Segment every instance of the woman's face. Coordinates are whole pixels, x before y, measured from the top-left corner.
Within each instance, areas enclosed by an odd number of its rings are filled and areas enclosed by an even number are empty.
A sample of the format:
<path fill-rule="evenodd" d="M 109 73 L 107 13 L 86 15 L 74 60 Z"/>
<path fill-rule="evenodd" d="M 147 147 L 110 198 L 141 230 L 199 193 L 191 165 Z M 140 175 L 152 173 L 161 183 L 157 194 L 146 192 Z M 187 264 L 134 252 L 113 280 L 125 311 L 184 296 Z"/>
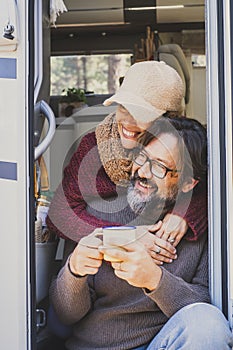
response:
<path fill-rule="evenodd" d="M 139 135 L 148 128 L 151 124 L 152 123 L 145 123 L 137 122 L 127 110 L 121 105 L 119 105 L 116 111 L 116 118 L 118 125 L 118 129 L 123 147 L 127 149 L 132 149 L 136 147 L 137 147 L 137 140 Z"/>

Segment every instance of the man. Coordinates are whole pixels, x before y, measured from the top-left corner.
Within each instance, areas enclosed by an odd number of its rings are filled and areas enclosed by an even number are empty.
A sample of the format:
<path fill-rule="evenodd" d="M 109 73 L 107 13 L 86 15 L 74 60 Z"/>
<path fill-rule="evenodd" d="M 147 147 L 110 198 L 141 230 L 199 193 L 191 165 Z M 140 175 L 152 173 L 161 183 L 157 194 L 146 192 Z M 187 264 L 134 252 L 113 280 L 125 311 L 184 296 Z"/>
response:
<path fill-rule="evenodd" d="M 138 240 L 124 246 L 123 251 L 118 248 L 123 243 L 116 239 L 110 243 L 116 247 L 111 249 L 102 246 L 102 242 L 92 234 L 80 240 L 80 241 L 51 287 L 51 300 L 55 310 L 62 322 L 73 325 L 73 335 L 66 343 L 66 349 L 156 349 L 182 350 L 230 349 L 233 343 L 233 339 L 226 320 L 218 309 L 209 304 L 208 277 L 207 235 L 203 235 L 195 242 L 183 238 L 177 248 L 178 257 L 172 264 L 156 265 L 143 244 Z M 190 193 L 206 179 L 206 131 L 197 121 L 184 118 L 158 118 L 141 140 L 143 147 L 135 159 L 132 171 L 132 184 L 129 189 L 127 197 L 129 206 L 124 209 L 134 212 L 139 218 L 149 217 L 151 212 L 157 214 L 159 218 L 176 206 L 177 201 L 183 200 L 189 203 Z M 103 260 L 104 253 L 112 257 L 112 263 Z"/>

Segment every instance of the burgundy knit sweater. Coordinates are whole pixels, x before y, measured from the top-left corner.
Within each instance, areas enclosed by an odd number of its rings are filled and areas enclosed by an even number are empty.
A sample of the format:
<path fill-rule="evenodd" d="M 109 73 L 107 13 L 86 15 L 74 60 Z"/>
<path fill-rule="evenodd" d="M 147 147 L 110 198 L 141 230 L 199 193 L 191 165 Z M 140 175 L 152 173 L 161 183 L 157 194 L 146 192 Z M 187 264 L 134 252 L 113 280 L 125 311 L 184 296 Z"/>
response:
<path fill-rule="evenodd" d="M 123 222 L 114 222 L 100 219 L 92 215 L 87 210 L 89 204 L 96 198 L 103 201 L 107 201 L 120 195 L 125 189 L 116 186 L 110 179 L 106 173 L 100 159 L 96 141 L 95 132 L 91 132 L 84 136 L 72 158 L 68 166 L 65 168 L 63 180 L 55 192 L 49 211 L 47 219 L 47 225 L 50 230 L 61 237 L 70 239 L 77 242 L 84 236 L 90 233 L 96 228 L 111 225 L 119 225 Z M 194 235 L 188 237 L 189 240 L 195 240 L 207 230 L 207 198 L 206 189 L 199 184 L 193 193 L 192 199 L 186 211 L 186 203 L 180 203 L 172 213 L 183 217 L 187 222 Z"/>

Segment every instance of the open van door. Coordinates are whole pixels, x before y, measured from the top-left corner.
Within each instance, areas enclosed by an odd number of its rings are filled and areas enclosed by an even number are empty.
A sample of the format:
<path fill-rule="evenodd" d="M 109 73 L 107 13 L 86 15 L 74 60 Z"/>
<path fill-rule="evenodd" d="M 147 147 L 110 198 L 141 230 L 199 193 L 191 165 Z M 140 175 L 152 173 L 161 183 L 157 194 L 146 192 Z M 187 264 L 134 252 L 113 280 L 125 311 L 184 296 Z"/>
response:
<path fill-rule="evenodd" d="M 209 142 L 209 212 L 210 234 L 210 288 L 213 303 L 221 308 L 228 319 L 232 328 L 233 322 L 233 225 L 233 170 L 232 147 L 232 137 L 233 133 L 232 124 L 232 76 L 233 54 L 232 48 L 233 30 L 233 10 L 231 2 L 227 0 L 219 1 L 212 1 L 207 1 L 207 55 L 208 79 L 207 83 L 208 89 L 207 93 L 208 99 L 208 120 Z"/>
<path fill-rule="evenodd" d="M 1 244 L 0 248 L 1 266 L 1 282 L 0 303 L 1 315 L 0 320 L 1 330 L 1 348 L 15 350 L 36 349 L 36 325 L 42 322 L 40 318 L 41 314 L 36 308 L 36 296 L 35 245 L 34 233 L 35 219 L 34 166 L 37 159 L 45 152 L 55 132 L 55 119 L 52 111 L 45 100 L 49 98 L 49 86 L 50 80 L 49 73 L 50 51 L 49 43 L 50 39 L 49 6 L 49 0 L 37 1 L 28 1 L 0 0 L 0 133 L 1 146 L 0 151 L 0 191 L 2 200 L 0 205 L 1 219 Z M 41 142 L 40 136 L 45 118 L 48 122 L 48 130 Z"/>
<path fill-rule="evenodd" d="M 32 300 L 34 271 L 30 263 L 33 250 L 30 239 L 30 232 L 33 232 L 34 209 L 33 188 L 33 163 L 34 151 L 32 147 L 33 129 L 32 121 L 33 109 L 33 65 L 31 57 L 31 45 L 33 45 L 33 2 L 28 1 L 0 0 L 0 7 L 0 141 L 0 185 L 1 201 L 0 205 L 1 219 L 1 243 L 0 247 L 1 271 L 0 310 L 1 345 L 1 349 L 20 350 L 31 349 L 32 339 L 31 325 L 34 321 Z"/>

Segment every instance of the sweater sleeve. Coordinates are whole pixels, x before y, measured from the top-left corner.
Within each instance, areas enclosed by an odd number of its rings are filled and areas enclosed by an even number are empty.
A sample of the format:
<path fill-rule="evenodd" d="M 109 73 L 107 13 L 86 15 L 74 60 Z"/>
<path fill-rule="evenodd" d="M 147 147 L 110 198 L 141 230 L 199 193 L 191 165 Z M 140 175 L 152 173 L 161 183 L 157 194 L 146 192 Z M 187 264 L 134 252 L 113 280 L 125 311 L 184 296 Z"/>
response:
<path fill-rule="evenodd" d="M 198 302 L 210 302 L 209 290 L 208 285 L 208 246 L 207 241 L 204 246 L 202 254 L 200 258 L 199 264 L 194 275 L 191 280 L 187 282 L 184 279 L 173 274 L 164 268 L 162 268 L 162 276 L 159 284 L 157 288 L 153 291 L 147 294 L 151 299 L 155 301 L 158 306 L 166 316 L 170 318 L 170 317 L 180 309 L 190 304 Z"/>
<path fill-rule="evenodd" d="M 67 238 L 77 242 L 86 235 L 92 232 L 96 228 L 111 225 L 119 225 L 119 223 L 110 222 L 95 217 L 87 212 L 87 207 L 88 201 L 97 196 L 103 200 L 112 197 L 115 193 L 115 186 L 111 181 L 105 172 L 100 160 L 94 132 L 84 136 L 78 148 L 67 167 L 65 168 L 62 182 L 57 188 L 50 206 L 46 222 L 49 229 L 60 237 Z"/>
<path fill-rule="evenodd" d="M 208 214 L 207 210 L 208 206 L 207 201 L 207 189 L 204 184 L 200 184 L 194 189 L 191 200 L 187 209 L 187 204 L 185 201 L 181 202 L 177 205 L 175 207 L 172 213 L 184 218 L 191 229 L 188 231 L 194 233 L 191 235 L 187 235 L 186 239 L 191 240 L 197 240 L 199 236 L 203 235 L 208 229 Z"/>
<path fill-rule="evenodd" d="M 73 324 L 79 321 L 83 317 L 87 314 L 91 307 L 92 302 L 91 293 L 87 280 L 87 277 L 77 277 L 72 275 L 68 267 L 68 259 L 64 267 L 60 271 L 56 279 L 52 283 L 50 289 L 50 300 L 53 306 L 57 316 L 58 315 L 61 322 L 67 325 Z"/>

